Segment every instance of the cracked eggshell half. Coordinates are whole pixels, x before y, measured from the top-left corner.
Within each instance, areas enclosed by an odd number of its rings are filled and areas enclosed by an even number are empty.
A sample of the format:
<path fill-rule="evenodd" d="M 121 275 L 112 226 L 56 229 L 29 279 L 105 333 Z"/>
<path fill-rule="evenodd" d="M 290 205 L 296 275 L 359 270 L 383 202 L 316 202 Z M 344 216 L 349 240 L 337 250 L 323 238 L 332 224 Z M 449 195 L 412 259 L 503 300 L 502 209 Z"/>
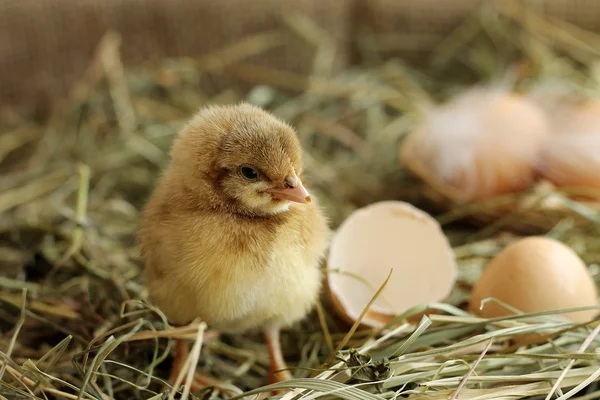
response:
<path fill-rule="evenodd" d="M 452 292 L 457 274 L 457 266 L 452 248 L 437 221 L 428 214 L 407 203 L 396 201 L 382 201 L 357 210 L 344 221 L 332 238 L 327 263 L 327 280 L 329 292 L 336 312 L 350 323 L 354 323 L 393 269 L 389 282 L 362 320 L 362 324 L 372 327 L 383 327 L 396 316 L 413 307 L 443 300 Z"/>

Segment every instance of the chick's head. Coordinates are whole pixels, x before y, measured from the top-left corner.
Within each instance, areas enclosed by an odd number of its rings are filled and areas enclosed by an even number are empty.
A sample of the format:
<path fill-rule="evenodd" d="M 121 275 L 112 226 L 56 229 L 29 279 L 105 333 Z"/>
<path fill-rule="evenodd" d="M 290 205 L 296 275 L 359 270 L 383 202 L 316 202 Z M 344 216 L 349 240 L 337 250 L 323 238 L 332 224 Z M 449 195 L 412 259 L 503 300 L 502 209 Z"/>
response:
<path fill-rule="evenodd" d="M 177 171 L 185 183 L 186 191 L 216 207 L 224 208 L 232 212 L 248 215 L 271 215 L 287 211 L 293 203 L 303 203 L 310 202 L 310 197 L 301 180 L 302 168 L 302 150 L 295 132 L 291 127 L 264 110 L 248 104 L 212 107 L 203 110 L 194 117 L 175 142 L 172 152 L 172 169 Z"/>

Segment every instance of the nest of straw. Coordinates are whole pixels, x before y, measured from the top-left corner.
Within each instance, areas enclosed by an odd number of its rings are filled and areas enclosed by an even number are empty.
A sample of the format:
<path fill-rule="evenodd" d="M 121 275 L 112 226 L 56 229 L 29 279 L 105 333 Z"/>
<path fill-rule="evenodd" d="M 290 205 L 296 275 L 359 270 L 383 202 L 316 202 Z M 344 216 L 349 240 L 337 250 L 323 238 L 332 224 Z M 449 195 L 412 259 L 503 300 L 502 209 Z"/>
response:
<path fill-rule="evenodd" d="M 172 137 L 195 111 L 202 105 L 246 100 L 264 107 L 296 126 L 307 153 L 306 162 L 310 181 L 336 226 L 354 209 L 381 199 L 402 199 L 435 213 L 437 204 L 423 195 L 423 183 L 401 168 L 397 148 L 419 118 L 419 104 L 441 100 L 472 84 L 504 77 L 510 67 L 528 65 L 529 74 L 521 75 L 515 67 L 514 84 L 518 89 L 549 78 L 565 78 L 584 95 L 590 85 L 600 37 L 544 18 L 535 11 L 489 2 L 436 48 L 427 68 L 412 69 L 398 60 L 367 64 L 332 76 L 327 75 L 330 46 L 318 50 L 314 76 L 307 77 L 248 64 L 243 60 L 279 44 L 276 31 L 252 36 L 201 59 L 168 59 L 161 63 L 124 70 L 119 57 L 119 36 L 107 34 L 85 76 L 44 122 L 3 109 L 0 164 L 0 399 L 99 399 L 224 398 L 231 396 L 210 389 L 190 395 L 183 386 L 162 392 L 170 367 L 172 338 L 193 339 L 201 371 L 228 382 L 232 392 L 242 397 L 275 389 L 294 389 L 280 398 L 386 399 L 391 398 L 434 399 L 600 398 L 599 321 L 575 325 L 554 315 L 561 312 L 514 316 L 489 320 L 478 318 L 463 311 L 471 287 L 487 261 L 518 236 L 510 218 L 476 226 L 464 222 L 466 215 L 483 215 L 490 205 L 469 205 L 438 216 L 453 245 L 461 271 L 453 294 L 444 304 L 428 304 L 400 315 L 387 329 L 373 330 L 348 325 L 336 317 L 325 301 L 300 325 L 282 333 L 283 349 L 296 379 L 273 386 L 264 386 L 269 357 L 260 337 L 252 333 L 204 341 L 202 323 L 175 328 L 147 300 L 135 238 L 138 214 L 167 158 Z M 594 279 L 600 281 L 600 232 L 597 216 L 569 200 L 575 214 L 587 216 L 588 224 L 576 224 L 568 213 L 548 224 L 543 214 L 534 229 L 569 244 L 586 262 Z M 249 91 L 233 88 L 218 93 L 199 89 L 201 82 L 221 75 L 254 85 Z M 539 344 L 519 347 L 510 339 L 529 331 L 547 335 Z M 364 46 L 363 60 L 376 60 L 377 46 Z M 376 45 L 378 36 L 359 38 Z M 432 312 L 415 321 L 425 308 Z"/>

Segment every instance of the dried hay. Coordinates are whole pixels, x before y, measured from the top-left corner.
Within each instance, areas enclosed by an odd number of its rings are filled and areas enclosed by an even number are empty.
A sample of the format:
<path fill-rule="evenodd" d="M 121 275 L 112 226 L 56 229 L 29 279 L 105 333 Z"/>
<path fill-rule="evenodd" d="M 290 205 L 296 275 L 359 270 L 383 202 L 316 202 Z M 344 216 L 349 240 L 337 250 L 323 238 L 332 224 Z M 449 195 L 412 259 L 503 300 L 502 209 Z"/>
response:
<path fill-rule="evenodd" d="M 264 387 L 268 363 L 266 349 L 259 335 L 225 336 L 219 341 L 203 339 L 204 324 L 198 322 L 184 328 L 172 328 L 160 312 L 147 303 L 134 236 L 139 211 L 167 157 L 170 141 L 185 121 L 202 105 L 246 100 L 265 107 L 294 124 L 308 153 L 306 161 L 311 181 L 336 225 L 355 208 L 380 199 L 404 199 L 432 212 L 436 208 L 422 196 L 422 184 L 399 168 L 397 145 L 418 119 L 420 106 L 441 99 L 473 83 L 504 78 L 511 65 L 527 65 L 530 72 L 524 75 L 515 69 L 514 86 L 520 89 L 551 78 L 567 79 L 583 94 L 597 86 L 594 73 L 600 47 L 596 36 L 569 26 L 551 24 L 531 10 L 526 12 L 515 5 L 495 9 L 490 2 L 436 49 L 429 69 L 414 70 L 397 60 L 355 68 L 330 77 L 331 47 L 318 47 L 313 77 L 243 63 L 245 57 L 262 52 L 278 41 L 272 32 L 252 36 L 201 59 L 175 59 L 124 71 L 119 58 L 119 36 L 107 34 L 84 78 L 57 107 L 50 121 L 39 122 L 4 109 L 0 153 L 0 276 L 0 399 L 158 399 L 169 370 L 171 339 L 185 337 L 196 342 L 191 357 L 199 357 L 199 369 L 227 382 L 234 393 L 249 395 L 281 387 L 295 389 L 281 396 L 286 399 L 303 398 L 387 399 L 392 398 L 435 399 L 600 398 L 599 321 L 577 326 L 548 313 L 487 320 L 474 317 L 461 310 L 485 262 L 516 237 L 509 217 L 478 228 L 459 222 L 466 214 L 484 211 L 488 205 L 470 205 L 441 217 L 460 265 L 459 283 L 447 303 L 423 305 L 440 311 L 411 324 L 406 318 L 421 313 L 422 308 L 407 311 L 389 329 L 378 332 L 345 326 L 322 305 L 299 326 L 283 333 L 283 347 L 297 380 Z M 588 212 L 589 225 L 574 224 L 570 216 L 536 230 L 566 242 L 584 258 L 597 282 L 600 278 L 600 249 L 598 215 Z M 257 85 L 248 94 L 232 89 L 215 94 L 198 91 L 199 82 L 220 73 Z M 510 338 L 528 331 L 548 335 L 544 343 L 518 348 Z M 300 24 L 308 37 L 322 32 L 306 18 Z M 178 390 L 177 398 L 193 397 L 181 386 Z M 227 397 L 210 391 L 193 396 Z"/>

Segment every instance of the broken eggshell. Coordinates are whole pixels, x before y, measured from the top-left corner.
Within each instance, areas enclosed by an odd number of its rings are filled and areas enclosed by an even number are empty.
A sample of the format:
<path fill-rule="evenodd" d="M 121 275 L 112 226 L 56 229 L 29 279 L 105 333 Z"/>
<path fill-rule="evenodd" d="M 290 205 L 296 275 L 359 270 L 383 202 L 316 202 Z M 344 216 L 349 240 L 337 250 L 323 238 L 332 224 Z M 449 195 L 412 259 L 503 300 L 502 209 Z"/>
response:
<path fill-rule="evenodd" d="M 451 293 L 457 274 L 457 267 L 451 246 L 436 220 L 426 213 L 407 203 L 396 201 L 382 201 L 355 211 L 341 225 L 332 239 L 327 262 L 327 278 L 329 291 L 335 311 L 349 323 L 354 323 L 393 269 L 389 282 L 375 301 L 361 322 L 370 327 L 383 327 L 395 317 L 413 307 L 444 300 Z"/>
<path fill-rule="evenodd" d="M 597 172 L 600 168 L 600 100 L 589 100 L 582 103 L 569 107 L 557 120 L 551 133 L 546 139 L 541 149 L 538 165 L 538 169 L 541 175 L 557 187 L 563 188 L 592 189 L 596 190 L 600 189 L 600 178 Z"/>
<path fill-rule="evenodd" d="M 537 104 L 518 94 L 498 89 L 476 87 L 457 96 L 448 102 L 429 111 L 423 121 L 401 144 L 400 159 L 405 167 L 443 195 L 456 202 L 468 202 L 526 190 L 532 185 L 536 177 L 535 167 L 540 147 L 548 129 L 547 119 L 543 111 Z"/>

